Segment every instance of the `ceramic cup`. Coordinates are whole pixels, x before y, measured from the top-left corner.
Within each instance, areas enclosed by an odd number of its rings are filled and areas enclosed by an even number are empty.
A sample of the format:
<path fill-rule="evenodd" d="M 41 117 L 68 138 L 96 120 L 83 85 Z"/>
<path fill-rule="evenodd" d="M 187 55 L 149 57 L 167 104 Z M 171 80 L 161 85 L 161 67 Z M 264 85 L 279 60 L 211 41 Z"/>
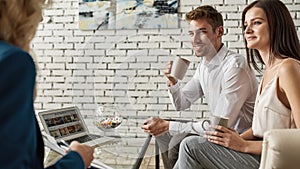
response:
<path fill-rule="evenodd" d="M 173 62 L 172 64 L 170 76 L 171 76 L 177 79 L 182 80 L 186 73 L 189 66 L 190 61 L 184 58 L 180 57 L 176 57 Z"/>
<path fill-rule="evenodd" d="M 228 126 L 228 121 L 229 119 L 225 117 L 215 116 L 211 116 L 210 118 L 203 121 L 202 124 L 202 128 L 204 131 L 215 130 L 210 127 L 210 126 L 215 125 L 213 126 L 218 125 L 219 125 L 227 128 Z"/>

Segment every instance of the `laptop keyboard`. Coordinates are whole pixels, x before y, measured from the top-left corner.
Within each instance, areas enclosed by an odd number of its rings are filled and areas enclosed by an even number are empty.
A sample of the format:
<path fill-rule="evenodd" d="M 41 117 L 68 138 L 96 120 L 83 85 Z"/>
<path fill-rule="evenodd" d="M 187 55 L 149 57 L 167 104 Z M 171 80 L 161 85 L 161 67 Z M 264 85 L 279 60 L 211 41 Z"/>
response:
<path fill-rule="evenodd" d="M 93 140 L 102 137 L 98 135 L 88 134 L 90 135 L 85 135 L 77 138 L 66 141 L 67 142 L 70 144 L 72 141 L 77 141 L 81 143 L 85 143 L 85 142 Z"/>

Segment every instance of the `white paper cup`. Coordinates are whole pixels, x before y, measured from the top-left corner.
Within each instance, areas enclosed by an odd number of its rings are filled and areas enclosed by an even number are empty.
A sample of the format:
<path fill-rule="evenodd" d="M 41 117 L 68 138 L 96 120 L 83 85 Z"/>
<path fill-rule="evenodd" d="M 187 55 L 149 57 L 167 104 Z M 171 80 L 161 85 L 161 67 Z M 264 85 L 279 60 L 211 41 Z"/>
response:
<path fill-rule="evenodd" d="M 190 61 L 184 58 L 180 57 L 176 57 L 173 62 L 170 75 L 171 76 L 177 79 L 182 80 L 186 73 L 189 66 Z"/>

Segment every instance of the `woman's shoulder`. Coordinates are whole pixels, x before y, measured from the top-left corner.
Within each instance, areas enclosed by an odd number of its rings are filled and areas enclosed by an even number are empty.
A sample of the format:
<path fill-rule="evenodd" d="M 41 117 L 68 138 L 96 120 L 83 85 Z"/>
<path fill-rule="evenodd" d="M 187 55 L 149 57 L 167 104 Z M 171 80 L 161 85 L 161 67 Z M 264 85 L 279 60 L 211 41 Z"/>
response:
<path fill-rule="evenodd" d="M 10 56 L 16 53 L 23 54 L 23 55 L 27 53 L 27 52 L 24 51 L 20 48 L 6 42 L 2 41 L 0 41 L 0 61 L 5 59 Z"/>
<path fill-rule="evenodd" d="M 299 84 L 300 80 L 300 61 L 293 59 L 287 58 L 289 59 L 284 59 L 281 64 L 278 71 L 278 76 L 280 81 L 281 87 L 285 86 L 287 87 L 292 84 L 297 83 Z"/>
<path fill-rule="evenodd" d="M 295 74 L 300 73 L 300 61 L 298 60 L 297 60 L 290 58 L 286 58 L 288 59 L 284 59 L 282 62 L 278 72 L 280 77 L 280 75 L 295 75 L 297 75 Z"/>

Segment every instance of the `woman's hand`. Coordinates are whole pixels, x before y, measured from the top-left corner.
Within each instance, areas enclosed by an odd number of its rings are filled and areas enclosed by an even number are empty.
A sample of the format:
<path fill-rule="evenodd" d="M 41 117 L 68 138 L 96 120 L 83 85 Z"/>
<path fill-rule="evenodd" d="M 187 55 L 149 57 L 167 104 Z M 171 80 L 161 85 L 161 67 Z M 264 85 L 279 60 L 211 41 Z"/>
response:
<path fill-rule="evenodd" d="M 234 129 L 230 129 L 222 126 L 217 125 L 219 126 L 210 126 L 216 131 L 206 131 L 204 137 L 208 139 L 208 141 L 228 148 L 233 150 L 241 152 L 245 152 L 247 144 L 246 140 L 244 140 Z"/>
<path fill-rule="evenodd" d="M 71 151 L 72 150 L 78 152 L 82 158 L 84 162 L 85 166 L 85 168 L 89 167 L 91 163 L 94 158 L 93 156 L 94 148 L 91 147 L 87 145 L 82 144 L 76 141 L 72 141 L 69 147 Z"/>

